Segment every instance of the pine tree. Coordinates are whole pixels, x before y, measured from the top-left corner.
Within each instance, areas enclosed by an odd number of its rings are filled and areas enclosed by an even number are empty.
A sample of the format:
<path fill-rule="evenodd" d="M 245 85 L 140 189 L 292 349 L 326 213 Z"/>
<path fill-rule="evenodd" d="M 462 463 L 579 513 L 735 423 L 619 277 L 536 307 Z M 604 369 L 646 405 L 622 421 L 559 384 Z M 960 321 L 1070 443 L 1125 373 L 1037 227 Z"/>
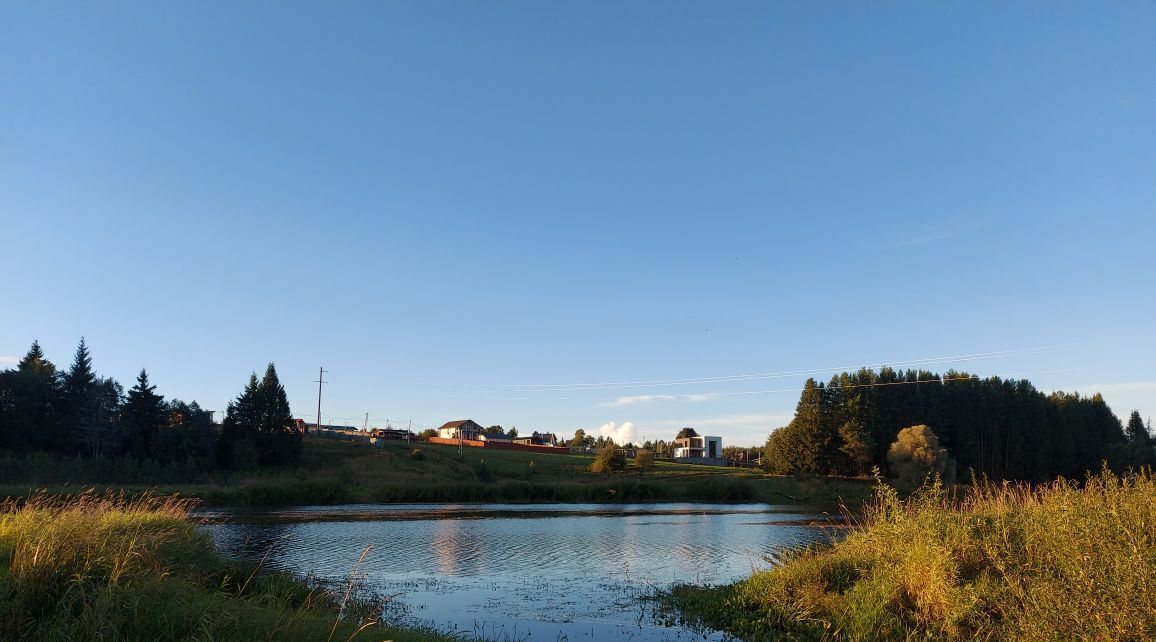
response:
<path fill-rule="evenodd" d="M 222 468 L 241 467 L 248 465 L 256 465 L 257 461 L 238 461 L 237 454 L 239 449 L 244 452 L 255 452 L 257 447 L 257 426 L 259 421 L 258 382 L 255 373 L 251 373 L 249 381 L 237 399 L 228 404 L 220 437 L 217 444 L 217 465 Z"/>
<path fill-rule="evenodd" d="M 861 423 L 853 419 L 845 422 L 839 429 L 839 435 L 841 443 L 840 450 L 846 458 L 846 472 L 852 475 L 862 475 L 868 473 L 872 466 L 872 453 L 875 448 L 870 436 Z"/>
<path fill-rule="evenodd" d="M 158 433 L 167 420 L 166 408 L 162 396 L 155 393 L 155 386 L 150 385 L 146 371 L 142 369 L 138 375 L 135 386 L 129 391 L 127 400 L 122 410 L 121 424 L 125 432 L 126 444 L 125 451 L 140 459 L 156 456 L 155 442 Z"/>
<path fill-rule="evenodd" d="M 63 375 L 61 383 L 61 403 L 62 429 L 56 434 L 56 449 L 67 452 L 89 452 L 95 456 L 101 449 L 100 419 L 97 415 L 97 402 L 96 398 L 97 378 L 93 372 L 91 356 L 83 336 L 76 351 L 73 363 L 67 372 Z"/>
<path fill-rule="evenodd" d="M 829 452 L 833 441 L 831 432 L 828 428 L 825 414 L 824 401 L 825 387 L 811 378 L 806 381 L 796 409 L 795 417 L 791 423 L 791 434 L 797 439 L 799 446 L 795 461 L 798 471 L 812 473 L 828 473 L 831 464 Z"/>
<path fill-rule="evenodd" d="M 26 355 L 18 364 L 15 370 L 0 373 L 0 448 L 24 451 L 35 451 L 49 448 L 56 429 L 56 415 L 59 393 L 56 367 L 45 357 L 38 342 L 34 341 Z"/>
<path fill-rule="evenodd" d="M 258 427 L 258 449 L 262 465 L 284 465 L 296 463 L 300 456 L 302 438 L 295 428 L 290 408 L 284 388 L 280 383 L 273 363 L 269 363 L 257 390 L 259 412 Z"/>
<path fill-rule="evenodd" d="M 1129 442 L 1145 445 L 1149 444 L 1151 438 L 1138 410 L 1133 410 L 1130 416 L 1127 424 L 1124 430 L 1125 436 Z"/>
<path fill-rule="evenodd" d="M 29 350 L 24 357 L 18 364 L 17 370 L 23 373 L 33 375 L 43 375 L 55 377 L 56 371 L 55 367 L 45 356 L 38 341 L 34 340 Z"/>

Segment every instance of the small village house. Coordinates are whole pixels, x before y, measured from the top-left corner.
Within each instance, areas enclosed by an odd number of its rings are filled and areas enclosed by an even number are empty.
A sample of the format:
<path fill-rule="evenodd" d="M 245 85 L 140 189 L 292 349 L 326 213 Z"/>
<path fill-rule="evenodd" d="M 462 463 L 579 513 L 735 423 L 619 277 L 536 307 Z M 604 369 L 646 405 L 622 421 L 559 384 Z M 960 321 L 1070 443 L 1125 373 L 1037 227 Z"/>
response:
<path fill-rule="evenodd" d="M 536 431 L 527 436 L 521 436 L 513 438 L 513 443 L 528 445 L 534 445 L 557 446 L 559 441 L 557 437 L 554 433 L 540 433 Z"/>
<path fill-rule="evenodd" d="M 438 429 L 438 437 L 444 439 L 453 439 L 476 440 L 484 433 L 484 428 L 472 420 L 466 419 L 448 422 Z"/>

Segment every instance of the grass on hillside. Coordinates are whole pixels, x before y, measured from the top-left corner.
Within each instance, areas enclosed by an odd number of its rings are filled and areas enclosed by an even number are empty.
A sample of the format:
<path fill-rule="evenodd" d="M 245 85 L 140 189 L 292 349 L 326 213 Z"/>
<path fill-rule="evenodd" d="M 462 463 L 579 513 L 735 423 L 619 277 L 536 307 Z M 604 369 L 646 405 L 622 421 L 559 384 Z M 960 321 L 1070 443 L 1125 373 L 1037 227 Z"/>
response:
<path fill-rule="evenodd" d="M 67 498 L 33 497 L 26 501 L 0 503 L 0 640 L 297 640 L 306 641 L 353 640 L 442 641 L 454 639 L 431 631 L 386 629 L 373 624 L 374 605 L 343 599 L 346 595 L 314 589 L 285 574 L 267 574 L 229 564 L 217 556 L 208 537 L 189 519 L 190 500 L 144 497 L 133 500 L 84 494 Z"/>
<path fill-rule="evenodd" d="M 591 455 L 466 448 L 461 459 L 455 446 L 427 443 L 386 442 L 382 449 L 360 442 L 310 436 L 305 439 L 301 464 L 294 468 L 212 473 L 185 483 L 141 483 L 138 476 L 128 483 L 117 478 L 117 468 L 103 464 L 90 471 L 83 460 L 59 460 L 46 455 L 0 458 L 0 478 L 22 482 L 0 487 L 0 496 L 21 496 L 42 488 L 55 493 L 75 492 L 77 486 L 107 487 L 132 493 L 150 491 L 160 494 L 175 492 L 201 499 L 205 504 L 264 506 L 374 502 L 611 502 L 684 501 L 736 502 L 761 501 L 779 503 L 801 500 L 811 503 L 860 502 L 870 495 L 870 485 L 860 480 L 768 476 L 757 470 L 659 462 L 645 469 L 631 464 L 623 471 L 611 474 L 595 474 L 590 471 Z"/>
<path fill-rule="evenodd" d="M 1119 478 L 1106 470 L 1080 485 L 1062 480 L 1036 488 L 976 483 L 958 500 L 937 484 L 921 489 L 905 501 L 883 486 L 864 519 L 837 543 L 790 553 L 781 565 L 724 587 L 679 586 L 661 598 L 685 619 L 728 631 L 744 640 L 1139 640 L 1156 638 L 1156 478 L 1149 471 Z"/>

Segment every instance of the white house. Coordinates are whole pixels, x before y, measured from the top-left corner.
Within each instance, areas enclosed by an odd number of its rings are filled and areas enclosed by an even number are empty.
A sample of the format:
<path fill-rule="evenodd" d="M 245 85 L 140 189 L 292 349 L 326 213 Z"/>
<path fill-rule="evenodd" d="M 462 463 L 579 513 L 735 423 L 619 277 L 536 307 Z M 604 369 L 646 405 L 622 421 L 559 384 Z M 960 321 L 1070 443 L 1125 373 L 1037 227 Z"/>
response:
<path fill-rule="evenodd" d="M 444 439 L 454 439 L 477 440 L 480 435 L 483 434 L 484 428 L 474 421 L 468 419 L 464 420 L 452 421 L 445 424 L 438 429 L 438 437 Z"/>
<path fill-rule="evenodd" d="M 713 436 L 694 436 L 681 438 L 674 441 L 673 455 L 676 460 L 685 458 L 694 459 L 722 459 L 722 444 L 721 437 Z"/>

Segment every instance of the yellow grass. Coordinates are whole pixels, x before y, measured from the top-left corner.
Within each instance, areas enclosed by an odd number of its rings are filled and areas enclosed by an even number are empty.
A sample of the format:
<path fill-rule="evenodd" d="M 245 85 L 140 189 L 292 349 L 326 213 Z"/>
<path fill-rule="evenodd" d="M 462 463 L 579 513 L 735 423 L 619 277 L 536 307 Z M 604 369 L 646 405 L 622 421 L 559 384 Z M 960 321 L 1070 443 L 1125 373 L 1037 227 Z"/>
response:
<path fill-rule="evenodd" d="M 430 631 L 384 629 L 373 625 L 374 608 L 312 588 L 287 575 L 258 573 L 257 569 L 236 567 L 221 559 L 190 517 L 191 502 L 185 499 L 84 493 L 69 497 L 33 496 L 25 501 L 0 503 L 0 640 L 384 640 L 449 640 Z"/>
<path fill-rule="evenodd" d="M 670 597 L 688 618 L 730 630 L 746 640 L 783 639 L 824 640 L 1139 640 L 1156 638 L 1156 479 L 1148 471 L 1121 477 L 1105 471 L 1079 484 L 1063 480 L 1040 486 L 975 484 L 963 491 L 961 500 L 935 483 L 922 489 L 904 502 L 883 486 L 865 517 L 840 542 L 789 554 L 784 564 L 733 585 L 719 588 L 678 587 Z"/>

